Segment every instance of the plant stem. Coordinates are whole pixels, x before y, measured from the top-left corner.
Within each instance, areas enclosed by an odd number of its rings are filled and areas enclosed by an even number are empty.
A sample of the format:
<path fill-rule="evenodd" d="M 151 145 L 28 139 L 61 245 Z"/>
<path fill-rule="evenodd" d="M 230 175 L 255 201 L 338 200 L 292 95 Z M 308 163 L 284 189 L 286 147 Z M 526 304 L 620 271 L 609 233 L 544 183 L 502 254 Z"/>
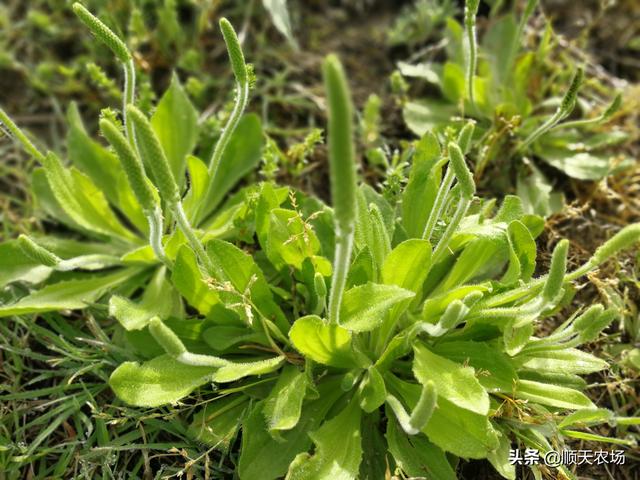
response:
<path fill-rule="evenodd" d="M 569 114 L 559 109 L 549 118 L 533 132 L 518 146 L 517 151 L 520 152 L 525 149 L 540 137 L 550 130 L 563 119 Z"/>
<path fill-rule="evenodd" d="M 546 133 L 558 124 L 562 120 L 571 114 L 575 106 L 577 100 L 578 92 L 583 80 L 583 71 L 580 67 L 573 76 L 571 83 L 562 100 L 556 112 L 533 132 L 517 147 L 516 152 L 521 152 L 541 136 Z"/>
<path fill-rule="evenodd" d="M 122 112 L 127 138 L 133 148 L 136 148 L 136 143 L 133 124 L 129 120 L 127 112 L 127 105 L 134 105 L 135 99 L 135 84 L 136 80 L 135 73 L 135 68 L 133 59 L 131 59 L 123 64 L 124 70 L 124 85 L 123 108 Z"/>
<path fill-rule="evenodd" d="M 342 231 L 338 225 L 336 232 L 336 240 L 335 257 L 333 270 L 332 283 L 330 291 L 328 308 L 329 318 L 332 323 L 339 323 L 340 309 L 343 293 L 346 283 L 347 276 L 349 268 L 353 244 L 354 230 L 352 229 L 346 232 Z"/>
<path fill-rule="evenodd" d="M 436 224 L 441 215 L 443 207 L 445 205 L 449 190 L 455 178 L 452 167 L 448 167 L 440 186 L 423 232 L 422 239 L 429 240 L 432 234 Z"/>
<path fill-rule="evenodd" d="M 432 258 L 433 265 L 438 262 L 448 246 L 451 239 L 456 230 L 467 211 L 472 200 L 468 198 L 462 198 L 458 204 L 454 213 L 445 231 L 439 241 L 433 253 Z"/>
<path fill-rule="evenodd" d="M 171 211 L 173 214 L 180 229 L 187 239 L 201 263 L 205 268 L 208 275 L 215 276 L 217 272 L 210 258 L 206 252 L 200 240 L 195 233 L 185 213 L 181 202 L 179 201 L 170 206 Z"/>
<path fill-rule="evenodd" d="M 248 101 L 249 83 L 245 82 L 244 84 L 236 83 L 236 100 L 232 111 L 226 124 L 223 129 L 220 137 L 217 142 L 210 160 L 208 169 L 209 177 L 208 185 L 205 194 L 201 203 L 195 216 L 197 222 L 202 220 L 201 215 L 206 215 L 207 212 L 202 210 L 202 206 L 207 204 L 212 195 L 216 176 L 224 153 L 232 135 L 236 128 L 241 118 Z"/>
<path fill-rule="evenodd" d="M 471 106 L 475 111 L 474 82 L 474 78 L 477 66 L 477 52 L 476 29 L 476 17 L 479 4 L 479 1 L 475 0 L 467 0 L 465 7 L 465 27 L 467 36 L 468 48 L 468 52 L 466 78 L 467 89 Z"/>
<path fill-rule="evenodd" d="M 45 162 L 45 157 L 34 145 L 25 134 L 11 119 L 4 110 L 0 108 L 0 126 L 4 125 L 7 131 L 7 136 L 13 136 L 20 142 L 27 153 L 28 153 L 42 164 Z"/>
<path fill-rule="evenodd" d="M 171 262 L 166 255 L 162 244 L 163 230 L 163 220 L 161 208 L 157 207 L 153 211 L 146 214 L 146 218 L 149 226 L 149 242 L 151 247 L 158 259 L 159 259 L 166 265 L 169 270 L 171 270 L 173 266 Z"/>

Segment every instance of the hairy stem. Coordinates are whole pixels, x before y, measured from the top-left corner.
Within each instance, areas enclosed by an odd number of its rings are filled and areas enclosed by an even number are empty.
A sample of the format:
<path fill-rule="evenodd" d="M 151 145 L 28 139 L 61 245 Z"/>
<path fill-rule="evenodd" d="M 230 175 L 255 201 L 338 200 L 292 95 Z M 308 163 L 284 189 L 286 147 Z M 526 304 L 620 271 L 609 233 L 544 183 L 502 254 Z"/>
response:
<path fill-rule="evenodd" d="M 26 152 L 28 153 L 42 164 L 45 162 L 45 157 L 34 145 L 27 136 L 11 119 L 4 110 L 0 108 L 0 126 L 4 126 L 6 130 L 7 136 L 12 136 L 20 142 Z"/>
<path fill-rule="evenodd" d="M 332 283 L 329 298 L 328 314 L 330 320 L 334 323 L 339 323 L 340 310 L 342 298 L 347 278 L 352 250 L 354 233 L 353 229 L 344 233 L 339 228 L 336 232 L 336 244 Z"/>
<path fill-rule="evenodd" d="M 135 81 L 136 83 L 135 68 L 133 59 L 131 59 L 123 64 L 124 70 L 124 84 L 123 107 L 123 117 L 127 139 L 132 147 L 136 148 L 135 141 L 134 128 L 128 117 L 127 109 L 127 105 L 135 105 Z"/>

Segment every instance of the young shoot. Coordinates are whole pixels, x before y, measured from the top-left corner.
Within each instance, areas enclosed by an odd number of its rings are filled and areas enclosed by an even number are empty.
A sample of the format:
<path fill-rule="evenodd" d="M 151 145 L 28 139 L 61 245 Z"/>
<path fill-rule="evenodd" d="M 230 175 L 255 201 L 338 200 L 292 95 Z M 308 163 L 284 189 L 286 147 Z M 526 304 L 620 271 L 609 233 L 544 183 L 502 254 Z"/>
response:
<path fill-rule="evenodd" d="M 123 117 L 129 142 L 134 142 L 133 128 L 127 118 L 126 110 L 126 106 L 135 102 L 135 67 L 132 56 L 124 42 L 110 29 L 101 20 L 96 17 L 80 3 L 74 3 L 72 7 L 76 15 L 95 36 L 99 40 L 108 47 L 122 64 L 124 71 Z"/>
<path fill-rule="evenodd" d="M 157 258 L 170 268 L 172 263 L 166 256 L 162 243 L 163 227 L 163 220 L 161 206 L 157 199 L 157 193 L 146 175 L 141 161 L 137 154 L 112 120 L 102 118 L 99 123 L 101 132 L 115 151 L 120 161 L 132 190 L 142 209 L 149 226 L 149 242 Z"/>
<path fill-rule="evenodd" d="M 209 275 L 214 275 L 214 267 L 200 240 L 194 231 L 185 213 L 180 196 L 179 189 L 170 167 L 166 156 L 158 138 L 153 130 L 149 121 L 141 111 L 132 105 L 127 105 L 127 112 L 135 128 L 135 136 L 139 154 L 145 164 L 149 166 L 162 200 L 166 203 L 180 229 L 197 255 L 199 260 Z"/>
<path fill-rule="evenodd" d="M 27 136 L 12 120 L 1 107 L 0 109 L 0 126 L 4 126 L 3 130 L 8 136 L 12 136 L 20 142 L 25 151 L 40 163 L 44 164 L 45 160 L 45 156 L 39 151 Z"/>
<path fill-rule="evenodd" d="M 448 146 L 450 161 L 449 168 L 454 174 L 457 179 L 460 190 L 461 197 L 455 211 L 437 245 L 433 253 L 433 262 L 436 263 L 445 253 L 451 239 L 467 211 L 475 193 L 475 183 L 472 175 L 466 163 L 461 149 L 456 143 L 450 142 Z"/>
<path fill-rule="evenodd" d="M 467 66 L 465 79 L 466 81 L 466 88 L 472 108 L 475 108 L 474 79 L 477 66 L 477 49 L 476 26 L 476 18 L 479 6 L 479 0 L 466 0 L 465 4 L 464 19 L 467 43 Z"/>
<path fill-rule="evenodd" d="M 331 193 L 335 219 L 336 243 L 332 284 L 329 299 L 329 321 L 336 324 L 340 323 L 339 317 L 341 302 L 350 263 L 355 225 L 356 211 L 356 175 L 355 152 L 353 140 L 353 113 L 351 97 L 343 68 L 337 56 L 329 55 L 325 60 L 323 67 L 323 74 L 328 103 L 328 137 Z"/>
<path fill-rule="evenodd" d="M 553 130 L 572 128 L 578 128 L 587 126 L 598 125 L 607 122 L 620 108 L 622 104 L 622 95 L 618 93 L 605 111 L 601 114 L 593 118 L 582 119 L 560 123 L 553 128 Z"/>
<path fill-rule="evenodd" d="M 526 138 L 519 146 L 517 150 L 521 152 L 525 149 L 540 137 L 555 127 L 557 124 L 570 115 L 574 108 L 577 100 L 578 92 L 583 80 L 583 71 L 580 67 L 576 72 L 569 87 L 562 100 L 560 105 L 554 114 L 549 118 Z"/>
<path fill-rule="evenodd" d="M 248 67 L 247 67 L 241 45 L 236 33 L 231 24 L 226 18 L 221 18 L 219 24 L 226 46 L 230 62 L 234 75 L 236 83 L 236 96 L 233 108 L 229 117 L 216 144 L 210 160 L 208 169 L 209 175 L 208 184 L 204 198 L 207 199 L 212 195 L 216 176 L 225 150 L 239 122 L 246 107 L 248 100 L 250 85 L 250 76 Z M 200 208 L 195 219 L 201 220 L 200 215 L 204 213 Z"/>

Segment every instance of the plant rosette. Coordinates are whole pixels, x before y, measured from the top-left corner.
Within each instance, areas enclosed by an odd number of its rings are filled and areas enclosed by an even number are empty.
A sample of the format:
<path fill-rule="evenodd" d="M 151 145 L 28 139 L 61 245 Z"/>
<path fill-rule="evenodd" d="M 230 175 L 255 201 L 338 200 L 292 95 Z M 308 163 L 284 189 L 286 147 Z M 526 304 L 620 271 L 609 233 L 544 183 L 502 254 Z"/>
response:
<path fill-rule="evenodd" d="M 24 236 L 0 245 L 3 285 L 27 285 L 29 292 L 0 307 L 1 316 L 81 309 L 105 310 L 121 324 L 129 358 L 112 372 L 109 383 L 118 398 L 132 406 L 149 407 L 175 404 L 203 385 L 213 384 L 219 393 L 191 418 L 189 432 L 199 441 L 227 451 L 241 431 L 237 472 L 241 479 L 383 478 L 390 468 L 416 478 L 455 479 L 458 459 L 487 459 L 504 478 L 515 479 L 515 466 L 508 461 L 512 440 L 545 453 L 569 438 L 587 438 L 626 445 L 626 439 L 600 437 L 582 431 L 583 426 L 613 420 L 613 413 L 597 408 L 585 394 L 582 375 L 608 368 L 606 362 L 577 348 L 593 339 L 616 318 L 615 312 L 596 305 L 577 311 L 547 337 L 536 336 L 536 324 L 570 305 L 573 282 L 640 240 L 640 225 L 629 225 L 597 249 L 586 265 L 567 271 L 568 241 L 558 242 L 547 274 L 535 279 L 536 239 L 545 225 L 540 217 L 526 213 L 520 198 L 508 195 L 497 210 L 495 201 L 479 199 L 465 157 L 473 126 L 466 126 L 461 135 L 439 139 L 430 132 L 409 146 L 411 161 L 407 185 L 392 200 L 358 181 L 351 98 L 342 66 L 335 55 L 326 58 L 323 69 L 329 117 L 327 133 L 332 206 L 302 192 L 270 182 L 250 185 L 229 196 L 229 191 L 259 160 L 261 132 L 255 116 L 240 117 L 246 101 L 247 68 L 234 31 L 224 19 L 221 26 L 237 82 L 237 107 L 207 163 L 190 155 L 196 143 L 197 119 L 175 80 L 150 120 L 129 100 L 123 108 L 124 129 L 111 111 L 104 114 L 99 125 L 112 150 L 88 137 L 72 108 L 68 148 L 72 167 L 65 167 L 54 153 L 41 154 L 3 112 L 2 123 L 44 167 L 34 173 L 33 190 L 44 211 L 76 231 L 84 241 Z M 76 5 L 82 20 L 127 64 L 121 41 L 103 30 L 97 19 Z M 576 478 L 565 466 L 559 468 L 567 478 Z"/>

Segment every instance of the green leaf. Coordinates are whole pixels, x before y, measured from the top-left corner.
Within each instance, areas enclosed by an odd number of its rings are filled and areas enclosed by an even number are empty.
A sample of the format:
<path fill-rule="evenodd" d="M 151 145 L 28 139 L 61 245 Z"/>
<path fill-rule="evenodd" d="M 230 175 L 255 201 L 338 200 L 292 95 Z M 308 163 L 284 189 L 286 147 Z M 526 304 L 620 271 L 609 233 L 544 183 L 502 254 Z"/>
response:
<path fill-rule="evenodd" d="M 184 245 L 179 249 L 175 262 L 171 277 L 172 282 L 175 287 L 182 295 L 190 305 L 203 315 L 208 316 L 214 306 L 220 303 L 220 297 L 218 293 L 212 289 L 205 279 L 198 265 L 195 254 L 188 246 Z"/>
<path fill-rule="evenodd" d="M 48 285 L 30 294 L 11 304 L 0 306 L 0 317 L 53 311 L 83 309 L 95 302 L 106 293 L 139 272 L 138 268 L 121 269 L 115 273 L 101 276 L 85 275 L 78 275 L 72 280 L 63 281 Z"/>
<path fill-rule="evenodd" d="M 257 403 L 243 423 L 242 445 L 238 467 L 238 475 L 243 480 L 273 480 L 284 477 L 290 464 L 298 453 L 308 450 L 311 445 L 311 440 L 308 433 L 315 430 L 325 418 L 328 411 L 343 392 L 339 386 L 339 381 L 333 380 L 321 383 L 318 388 L 320 394 L 319 399 L 306 404 L 302 410 L 302 414 L 298 423 L 293 429 L 280 432 L 279 439 L 274 439 L 268 431 L 263 413 L 264 402 Z"/>
<path fill-rule="evenodd" d="M 508 235 L 510 246 L 514 253 L 518 261 L 519 269 L 519 279 L 525 281 L 529 281 L 534 273 L 536 262 L 536 244 L 528 228 L 521 221 L 515 220 L 508 225 Z"/>
<path fill-rule="evenodd" d="M 588 374 L 606 369 L 608 366 L 607 362 L 588 353 L 574 348 L 568 348 L 563 350 L 540 352 L 530 356 L 525 353 L 516 357 L 519 367 L 551 373 Z"/>
<path fill-rule="evenodd" d="M 541 404 L 560 408 L 569 409 L 595 408 L 595 406 L 587 396 L 577 390 L 550 384 L 537 382 L 526 380 L 519 380 L 515 389 L 515 396 L 518 398 Z"/>
<path fill-rule="evenodd" d="M 361 407 L 365 412 L 370 413 L 380 407 L 385 401 L 387 395 L 383 377 L 375 366 L 370 366 L 364 376 L 359 386 L 358 393 Z"/>
<path fill-rule="evenodd" d="M 289 336 L 294 346 L 300 353 L 321 364 L 342 368 L 354 368 L 358 366 L 352 347 L 352 337 L 350 332 L 341 326 L 326 323 L 318 316 L 307 316 L 297 319 L 289 331 Z"/>
<path fill-rule="evenodd" d="M 434 410 L 432 417 L 423 431 L 431 441 L 443 449 L 465 458 L 484 458 L 499 445 L 497 433 L 487 418 L 458 407 L 454 404 L 442 399 L 438 399 L 438 408 Z"/>
<path fill-rule="evenodd" d="M 454 361 L 459 364 L 470 365 L 479 373 L 477 378 L 481 385 L 490 392 L 498 392 L 511 393 L 514 387 L 514 383 L 518 377 L 510 359 L 503 353 L 489 344 L 484 342 L 462 341 L 449 341 L 439 343 L 433 347 L 434 353 Z"/>
<path fill-rule="evenodd" d="M 209 175 L 207 166 L 201 159 L 192 155 L 188 155 L 186 160 L 190 183 L 188 192 L 183 200 L 183 205 L 185 210 L 188 214 L 189 218 L 193 221 L 197 211 L 204 197 L 209 180 Z"/>
<path fill-rule="evenodd" d="M 179 183 L 183 183 L 186 156 L 191 153 L 196 144 L 198 136 L 198 114 L 183 89 L 176 75 L 174 75 L 170 85 L 163 95 L 151 119 L 151 125 L 158 138 L 170 164 L 171 170 L 175 178 Z"/>
<path fill-rule="evenodd" d="M 368 247 L 365 247 L 358 252 L 349 269 L 349 273 L 347 279 L 346 288 L 349 288 L 365 284 L 375 277 L 375 269 L 374 260 Z"/>
<path fill-rule="evenodd" d="M 363 451 L 358 478 L 363 480 L 384 479 L 389 466 L 388 447 L 386 440 L 380 426 L 380 416 L 377 412 L 372 415 L 367 415 L 363 416 L 361 425 L 362 447 Z"/>
<path fill-rule="evenodd" d="M 458 64 L 450 62 L 446 62 L 443 69 L 441 88 L 444 96 L 450 103 L 457 104 L 461 99 L 465 97 L 465 74 L 463 68 Z"/>
<path fill-rule="evenodd" d="M 487 393 L 475 376 L 475 370 L 470 367 L 466 367 L 435 354 L 428 350 L 424 345 L 416 344 L 414 348 L 414 355 L 413 371 L 416 378 L 423 384 L 433 380 L 438 395 L 445 398 L 459 407 L 485 416 L 489 410 L 489 398 Z"/>
<path fill-rule="evenodd" d="M 602 408 L 596 408 L 594 409 L 584 409 L 578 410 L 565 417 L 559 424 L 559 428 L 564 428 L 570 426 L 585 426 L 613 421 L 614 415 L 612 411 Z"/>
<path fill-rule="evenodd" d="M 564 201 L 562 194 L 557 192 L 552 192 L 552 188 L 549 182 L 539 170 L 532 165 L 528 165 L 531 173 L 527 175 L 519 174 L 517 181 L 517 194 L 521 198 L 527 213 L 539 215 L 545 217 L 557 212 L 562 208 Z"/>
<path fill-rule="evenodd" d="M 26 255 L 15 240 L 11 240 L 0 244 L 0 288 L 10 283 L 17 281 L 22 281 L 30 283 L 38 283 L 46 279 L 51 274 L 52 269 L 41 264 Z"/>
<path fill-rule="evenodd" d="M 545 162 L 564 172 L 570 177 L 581 180 L 599 180 L 608 175 L 611 168 L 610 156 L 605 154 L 598 154 L 586 152 L 576 153 L 569 150 L 557 149 L 545 149 L 544 153 L 542 156 Z"/>
<path fill-rule="evenodd" d="M 505 478 L 509 480 L 516 480 L 516 468 L 514 463 L 510 459 L 511 446 L 511 441 L 506 433 L 501 433 L 499 440 L 499 447 L 493 451 L 489 452 L 488 459 L 497 471 Z"/>
<path fill-rule="evenodd" d="M 212 380 L 219 383 L 228 383 L 248 376 L 259 375 L 272 372 L 278 369 L 286 359 L 282 356 L 279 356 L 263 360 L 247 362 L 232 362 L 218 369 L 212 376 Z"/>
<path fill-rule="evenodd" d="M 247 174 L 255 169 L 260 162 L 263 143 L 263 135 L 261 123 L 259 117 L 254 114 L 246 114 L 241 119 L 231 137 L 225 150 L 213 184 L 210 190 L 212 194 L 202 202 L 206 207 L 202 213 L 202 218 L 206 218 L 219 204 L 234 185 Z"/>
<path fill-rule="evenodd" d="M 187 365 L 180 362 L 168 355 L 162 355 L 142 364 L 135 362 L 124 362 L 111 375 L 109 383 L 118 398 L 131 405 L 145 407 L 153 407 L 176 402 L 190 393 L 198 387 L 210 381 L 217 367 L 208 367 Z"/>
<path fill-rule="evenodd" d="M 230 243 L 220 240 L 212 240 L 206 243 L 207 252 L 222 277 L 217 279 L 222 282 L 230 282 L 237 293 L 243 295 L 248 293 L 253 303 L 261 315 L 274 322 L 284 334 L 289 330 L 289 323 L 281 309 L 274 300 L 270 287 L 262 271 L 251 256 Z"/>
<path fill-rule="evenodd" d="M 450 291 L 456 287 L 478 277 L 484 278 L 483 273 L 495 271 L 497 269 L 501 268 L 508 258 L 506 254 L 508 251 L 506 234 L 498 237 L 480 237 L 473 240 L 467 245 L 458 257 L 446 277 L 437 287 L 433 294 Z"/>
<path fill-rule="evenodd" d="M 386 436 L 390 451 L 398 467 L 411 477 L 426 477 L 430 480 L 456 480 L 457 477 L 445 454 L 440 448 L 428 441 L 424 435 L 406 435 L 388 410 L 388 416 Z"/>
<path fill-rule="evenodd" d="M 265 8 L 269 13 L 274 24 L 278 31 L 284 35 L 289 43 L 293 48 L 297 49 L 298 45 L 292 33 L 291 23 L 287 6 L 287 0 L 261 0 Z"/>
<path fill-rule="evenodd" d="M 485 415 L 480 415 L 459 407 L 439 396 L 437 407 L 433 412 L 429 421 L 423 431 L 430 441 L 442 449 L 464 458 L 484 458 L 499 445 L 498 435 L 491 423 Z M 401 381 L 392 376 L 386 376 L 387 386 L 399 394 L 411 409 L 414 409 L 418 401 L 422 389 L 420 385 Z"/>
<path fill-rule="evenodd" d="M 39 212 L 44 213 L 46 216 L 57 219 L 57 221 L 73 229 L 79 229 L 78 224 L 72 220 L 62 208 L 56 198 L 52 190 L 46 175 L 45 169 L 41 167 L 35 167 L 31 176 L 31 188 L 34 199 Z"/>
<path fill-rule="evenodd" d="M 79 227 L 95 234 L 117 237 L 134 243 L 139 240 L 121 224 L 110 207 L 103 193 L 88 177 L 75 168 L 65 169 L 60 161 L 54 154 L 50 153 L 44 165 L 48 183 L 58 205 L 73 222 Z"/>
<path fill-rule="evenodd" d="M 263 332 L 256 332 L 246 327 L 226 326 L 218 326 L 207 329 L 203 333 L 203 339 L 213 348 L 218 351 L 224 351 L 238 344 L 255 343 L 268 344 L 267 339 Z M 219 316 L 215 321 L 220 321 Z"/>
<path fill-rule="evenodd" d="M 420 136 L 437 127 L 444 123 L 449 122 L 452 117 L 457 114 L 457 109 L 455 105 L 440 100 L 418 101 L 408 102 L 403 109 L 403 115 L 405 122 L 411 131 Z"/>
<path fill-rule="evenodd" d="M 265 400 L 264 409 L 264 414 L 270 431 L 289 430 L 295 427 L 300 419 L 302 408 L 302 404 L 306 394 L 308 379 L 307 375 L 291 365 L 284 368 L 280 373 L 276 384 L 269 395 Z"/>
<path fill-rule="evenodd" d="M 491 68 L 492 80 L 493 85 L 501 85 L 503 90 L 509 90 L 504 87 L 509 77 L 513 74 L 512 70 L 514 57 L 512 54 L 514 47 L 514 42 L 517 42 L 516 35 L 517 27 L 515 19 L 511 13 L 496 20 L 487 31 L 483 38 L 483 46 L 488 58 L 489 64 Z"/>
<path fill-rule="evenodd" d="M 306 453 L 299 454 L 290 465 L 287 476 L 287 480 L 307 480 L 318 479 L 351 480 L 357 477 L 362 455 L 361 435 L 360 431 L 361 411 L 357 402 L 352 400 L 348 406 L 332 419 L 327 421 L 316 431 L 309 434 L 316 446 L 313 457 Z"/>
<path fill-rule="evenodd" d="M 434 170 L 435 163 L 441 158 L 441 148 L 437 138 L 429 131 L 417 142 L 407 185 L 403 193 L 401 206 L 402 212 L 402 223 L 410 238 L 421 238 L 438 190 L 440 178 L 440 169 Z"/>
<path fill-rule="evenodd" d="M 147 223 L 129 185 L 126 180 L 124 172 L 116 156 L 90 137 L 87 133 L 75 103 L 71 103 L 67 115 L 69 128 L 66 139 L 68 155 L 72 163 L 90 178 L 105 196 L 111 204 L 117 206 L 140 231 L 147 232 Z"/>
<path fill-rule="evenodd" d="M 166 271 L 165 267 L 161 267 L 157 271 L 146 287 L 143 295 L 141 301 L 137 304 L 125 297 L 115 295 L 110 298 L 109 303 L 109 314 L 117 319 L 122 326 L 127 330 L 139 330 L 147 326 L 150 319 L 156 316 L 162 319 L 169 317 L 175 310 L 177 306 L 181 305 L 181 300 L 178 293 L 169 283 L 166 279 Z"/>
<path fill-rule="evenodd" d="M 344 293 L 340 312 L 341 326 L 345 329 L 357 332 L 372 331 L 383 322 L 387 313 L 396 305 L 415 296 L 414 292 L 399 287 L 395 285 L 385 285 L 368 282 L 366 284 L 354 287 Z"/>
<path fill-rule="evenodd" d="M 396 246 L 389 254 L 384 263 L 382 270 L 382 282 L 388 285 L 396 285 L 404 289 L 417 293 L 421 292 L 423 284 L 428 274 L 431 264 L 431 246 L 428 241 L 420 239 L 409 239 Z"/>
<path fill-rule="evenodd" d="M 243 395 L 237 396 L 224 397 L 211 403 L 207 403 L 202 410 L 195 414 L 193 420 L 189 426 L 188 431 L 190 435 L 198 441 L 214 447 L 221 451 L 227 451 L 240 425 L 244 413 L 247 408 L 249 401 L 249 397 Z"/>
<path fill-rule="evenodd" d="M 303 221 L 301 217 L 296 211 L 279 208 L 274 208 L 269 215 L 269 227 L 265 249 L 268 257 L 277 268 L 281 268 L 286 265 L 290 265 L 300 270 L 305 259 L 313 257 L 320 250 L 320 244 L 316 235 Z"/>

